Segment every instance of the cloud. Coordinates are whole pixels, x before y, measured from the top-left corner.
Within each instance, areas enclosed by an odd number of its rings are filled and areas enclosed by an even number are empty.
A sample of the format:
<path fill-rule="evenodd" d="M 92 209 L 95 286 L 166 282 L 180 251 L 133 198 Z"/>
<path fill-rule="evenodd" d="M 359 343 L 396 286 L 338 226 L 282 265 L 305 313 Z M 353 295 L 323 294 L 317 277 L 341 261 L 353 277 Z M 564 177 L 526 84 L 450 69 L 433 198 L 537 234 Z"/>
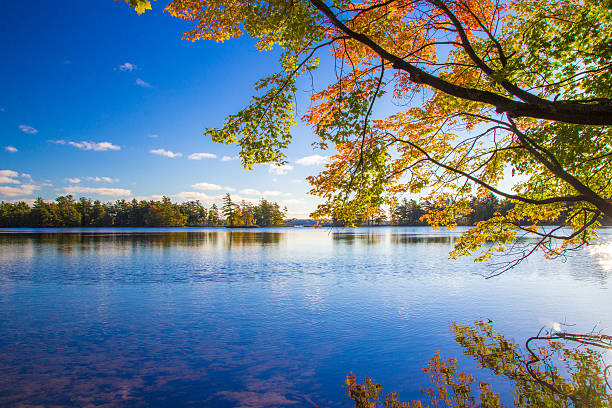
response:
<path fill-rule="evenodd" d="M 7 146 L 3 149 L 6 151 L 11 153 L 15 153 L 18 152 L 18 149 L 12 146 Z"/>
<path fill-rule="evenodd" d="M 19 198 L 21 199 L 5 200 L 8 202 L 13 203 L 17 203 L 24 202 L 30 206 L 31 207 L 32 207 L 36 200 L 35 198 Z"/>
<path fill-rule="evenodd" d="M 135 82 L 136 84 L 137 85 L 144 88 L 152 88 L 152 85 L 149 83 L 145 81 L 140 78 L 137 78 Z"/>
<path fill-rule="evenodd" d="M 233 192 L 237 190 L 236 189 L 231 187 L 225 186 L 224 189 L 225 190 L 229 192 Z"/>
<path fill-rule="evenodd" d="M 97 177 L 89 177 L 85 178 L 89 181 L 100 182 L 105 182 L 110 183 L 117 182 L 120 180 L 116 178 L 104 177 L 99 177 L 95 176 Z"/>
<path fill-rule="evenodd" d="M 235 160 L 239 158 L 236 156 L 224 156 L 221 158 L 221 162 L 225 162 Z"/>
<path fill-rule="evenodd" d="M 20 173 L 20 177 L 25 178 L 31 180 L 32 180 L 32 178 L 30 174 L 26 173 L 22 173 L 21 175 Z"/>
<path fill-rule="evenodd" d="M 81 179 L 77 178 L 67 178 L 63 180 L 65 181 L 72 184 L 77 184 L 81 182 Z"/>
<path fill-rule="evenodd" d="M 133 71 L 137 69 L 137 67 L 136 65 L 129 62 L 125 62 L 119 66 L 119 70 L 122 71 L 132 72 Z"/>
<path fill-rule="evenodd" d="M 19 176 L 19 173 L 15 171 L 9 170 L 0 170 L 0 184 L 21 184 L 20 180 L 15 179 Z"/>
<path fill-rule="evenodd" d="M 289 165 L 277 165 L 273 163 L 269 164 L 269 173 L 275 174 L 278 175 L 284 175 L 288 173 L 289 171 L 293 170 L 293 166 Z"/>
<path fill-rule="evenodd" d="M 109 142 L 95 142 L 87 141 L 77 142 L 69 141 L 68 144 L 82 150 L 104 151 L 111 150 L 120 150 L 120 147 Z"/>
<path fill-rule="evenodd" d="M 65 145 L 66 143 L 66 141 L 64 140 L 48 140 L 49 143 L 57 144 L 61 145 Z"/>
<path fill-rule="evenodd" d="M 320 165 L 326 163 L 329 157 L 316 154 L 314 155 L 306 156 L 296 160 L 296 163 L 300 165 L 307 166 Z"/>
<path fill-rule="evenodd" d="M 213 159 L 217 157 L 217 155 L 216 154 L 208 153 L 194 153 L 188 156 L 188 159 L 193 160 L 200 160 L 208 158 L 212 158 Z"/>
<path fill-rule="evenodd" d="M 38 130 L 31 126 L 21 124 L 23 125 L 19 125 L 18 127 L 23 133 L 30 134 L 37 134 L 38 132 Z"/>
<path fill-rule="evenodd" d="M 281 200 L 281 202 L 283 205 L 298 204 L 302 202 L 301 200 L 295 199 L 285 199 Z"/>
<path fill-rule="evenodd" d="M 212 190 L 210 191 L 218 190 L 222 190 L 223 188 L 222 186 L 214 184 L 203 182 L 195 184 L 191 187 L 201 190 Z"/>
<path fill-rule="evenodd" d="M 159 138 L 159 135 L 157 134 L 153 134 L 149 135 L 149 138 Z"/>
<path fill-rule="evenodd" d="M 133 195 L 129 189 L 113 188 L 99 188 L 79 186 L 68 186 L 63 189 L 66 194 L 80 193 L 85 194 L 93 194 L 119 197 L 124 196 L 128 196 Z"/>
<path fill-rule="evenodd" d="M 138 196 L 132 197 L 138 201 L 149 201 L 153 200 L 154 201 L 162 201 L 163 197 L 163 195 L 153 195 L 149 196 Z"/>
<path fill-rule="evenodd" d="M 149 151 L 152 154 L 159 155 L 171 158 L 181 157 L 183 153 L 175 153 L 171 151 L 162 149 L 154 149 Z"/>
<path fill-rule="evenodd" d="M 208 194 L 201 192 L 181 192 L 173 196 L 177 199 L 185 201 L 191 201 L 196 200 L 205 201 L 212 202 L 210 201 L 220 200 L 223 196 L 220 195 L 216 196 L 209 196 Z"/>
<path fill-rule="evenodd" d="M 0 195 L 9 197 L 13 197 L 31 195 L 35 190 L 39 190 L 40 188 L 39 186 L 31 184 L 24 184 L 17 187 L 5 186 L 0 186 Z"/>
<path fill-rule="evenodd" d="M 19 175 L 19 173 L 15 171 L 9 170 L 0 170 L 0 176 L 13 177 L 18 177 Z"/>
<path fill-rule="evenodd" d="M 264 196 L 274 196 L 272 197 L 279 196 L 286 195 L 286 194 L 280 191 L 270 190 L 265 190 L 263 193 Z"/>
<path fill-rule="evenodd" d="M 21 184 L 20 181 L 10 177 L 4 176 L 0 176 L 0 184 Z"/>
<path fill-rule="evenodd" d="M 242 194 L 258 196 L 262 194 L 259 190 L 248 188 L 246 189 L 240 190 L 241 195 Z"/>

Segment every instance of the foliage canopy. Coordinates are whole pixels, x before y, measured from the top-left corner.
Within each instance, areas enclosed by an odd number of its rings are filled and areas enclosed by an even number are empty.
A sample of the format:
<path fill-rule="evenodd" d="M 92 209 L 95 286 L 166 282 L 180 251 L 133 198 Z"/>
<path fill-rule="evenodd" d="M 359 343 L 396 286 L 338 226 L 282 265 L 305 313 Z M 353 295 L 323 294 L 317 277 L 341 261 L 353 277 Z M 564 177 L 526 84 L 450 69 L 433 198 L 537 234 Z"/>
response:
<path fill-rule="evenodd" d="M 512 210 L 479 223 L 459 240 L 452 256 L 475 255 L 477 260 L 487 260 L 496 252 L 508 249 L 520 234 L 535 234 L 540 239 L 526 248 L 511 246 L 518 258 L 505 266 L 512 266 L 539 247 L 550 257 L 581 246 L 593 239 L 602 215 L 612 217 L 612 2 L 595 0 L 267 0 L 238 1 L 218 0 L 173 0 L 165 9 L 174 16 L 195 22 L 193 29 L 185 34 L 186 39 L 223 41 L 246 34 L 256 39 L 259 51 L 282 50 L 279 70 L 260 80 L 255 87 L 258 93 L 244 109 L 228 117 L 222 127 L 204 131 L 216 142 L 240 144 L 242 162 L 247 169 L 258 163 L 283 163 L 297 114 L 294 96 L 300 85 L 299 76 L 315 72 L 320 63 L 317 53 L 326 52 L 332 57 L 336 79 L 312 92 L 312 106 L 302 117 L 318 135 L 317 148 L 333 151 L 332 160 L 319 175 L 311 177 L 312 193 L 324 199 L 313 216 L 351 221 L 358 214 L 367 218 L 406 193 L 418 194 L 439 205 L 426 218 L 432 226 L 453 226 L 457 217 L 469 213 L 468 200 L 493 193 L 516 203 Z M 541 229 L 542 221 L 561 217 L 567 221 L 558 229 Z M 126 0 L 141 13 L 151 4 L 145 0 Z M 503 181 L 512 175 L 517 183 L 511 188 Z"/>

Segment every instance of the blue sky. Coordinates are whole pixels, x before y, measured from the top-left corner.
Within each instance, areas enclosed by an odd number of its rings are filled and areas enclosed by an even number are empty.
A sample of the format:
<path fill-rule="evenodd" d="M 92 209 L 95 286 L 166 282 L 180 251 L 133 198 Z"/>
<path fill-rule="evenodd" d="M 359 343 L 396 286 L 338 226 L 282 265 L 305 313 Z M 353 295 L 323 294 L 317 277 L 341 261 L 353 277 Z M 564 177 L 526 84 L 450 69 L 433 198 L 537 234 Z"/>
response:
<path fill-rule="evenodd" d="M 164 2 L 156 2 L 153 9 L 140 17 L 124 3 L 107 0 L 88 2 L 68 0 L 59 2 L 39 1 L 4 3 L 0 23 L 2 63 L 0 69 L 0 201 L 31 200 L 39 196 L 49 200 L 66 193 L 109 201 L 124 198 L 153 198 L 164 194 L 175 200 L 200 199 L 208 204 L 227 191 L 237 198 L 256 199 L 262 197 L 287 205 L 291 216 L 305 217 L 316 205 L 316 199 L 305 194 L 310 189 L 304 178 L 320 171 L 323 152 L 313 151 L 311 144 L 314 139 L 310 130 L 302 125 L 295 128 L 293 145 L 287 151 L 289 166 L 282 169 L 261 165 L 250 171 L 244 170 L 236 158 L 238 147 L 215 144 L 202 134 L 204 128 L 219 126 L 227 116 L 249 102 L 255 80 L 277 70 L 275 55 L 257 53 L 250 38 L 232 40 L 222 44 L 201 41 L 193 43 L 180 39 L 190 25 L 163 12 Z"/>

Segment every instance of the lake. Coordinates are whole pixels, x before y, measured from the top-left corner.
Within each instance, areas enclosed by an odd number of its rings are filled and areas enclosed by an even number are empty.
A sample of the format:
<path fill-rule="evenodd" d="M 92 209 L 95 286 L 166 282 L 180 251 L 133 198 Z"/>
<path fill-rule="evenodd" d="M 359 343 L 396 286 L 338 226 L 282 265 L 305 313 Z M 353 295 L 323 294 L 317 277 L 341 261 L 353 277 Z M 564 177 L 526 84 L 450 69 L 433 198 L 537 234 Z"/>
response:
<path fill-rule="evenodd" d="M 496 328 L 520 343 L 556 321 L 574 325 L 573 332 L 609 327 L 612 323 L 612 230 L 601 230 L 600 243 L 564 260 L 547 261 L 538 255 L 495 279 L 483 279 L 491 267 L 468 260 L 448 261 L 448 254 L 459 231 L 435 231 L 425 227 L 385 228 L 346 229 L 283 228 L 250 230 L 202 229 L 82 229 L 0 230 L 0 406 L 311 407 L 339 407 L 350 402 L 344 395 L 343 381 L 348 373 L 375 378 L 386 391 L 398 391 L 402 400 L 420 398 L 420 390 L 430 384 L 421 369 L 438 349 L 445 358 L 458 356 L 461 368 L 492 384 L 508 405 L 512 400 L 507 384 L 478 369 L 471 359 L 464 357 L 449 331 L 451 322 L 471 323 L 479 319 L 492 319 Z"/>

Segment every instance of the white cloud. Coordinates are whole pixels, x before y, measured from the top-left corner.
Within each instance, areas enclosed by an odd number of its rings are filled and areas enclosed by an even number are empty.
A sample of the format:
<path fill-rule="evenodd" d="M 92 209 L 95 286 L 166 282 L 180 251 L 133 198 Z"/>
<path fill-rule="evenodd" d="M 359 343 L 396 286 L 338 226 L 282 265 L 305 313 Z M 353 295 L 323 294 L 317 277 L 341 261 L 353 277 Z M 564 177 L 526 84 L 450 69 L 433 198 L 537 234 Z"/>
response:
<path fill-rule="evenodd" d="M 188 159 L 193 160 L 200 160 L 208 158 L 216 158 L 217 156 L 216 154 L 208 153 L 194 153 L 190 155 L 189 154 Z"/>
<path fill-rule="evenodd" d="M 285 193 L 281 191 L 273 190 L 267 190 L 263 191 L 263 192 L 255 189 L 247 188 L 248 189 L 243 189 L 239 191 L 242 194 L 249 196 L 272 197 L 289 196 L 292 194 L 290 193 Z"/>
<path fill-rule="evenodd" d="M 20 180 L 15 179 L 19 176 L 19 173 L 11 170 L 0 170 L 0 184 L 21 184 Z"/>
<path fill-rule="evenodd" d="M 89 177 L 85 178 L 89 181 L 100 182 L 105 182 L 110 183 L 117 182 L 120 180 L 116 178 L 106 177 L 101 177 L 95 176 L 97 177 Z"/>
<path fill-rule="evenodd" d="M 0 170 L 0 176 L 13 177 L 18 177 L 19 175 L 19 173 L 15 171 L 9 170 Z"/>
<path fill-rule="evenodd" d="M 8 152 L 14 153 L 19 151 L 18 150 L 18 149 L 12 146 L 6 146 L 4 150 Z"/>
<path fill-rule="evenodd" d="M 293 170 L 293 166 L 289 165 L 277 165 L 273 163 L 269 164 L 269 172 L 273 174 L 280 175 L 284 175 L 288 173 L 289 171 Z"/>
<path fill-rule="evenodd" d="M 152 154 L 159 155 L 171 158 L 181 157 L 183 153 L 175 153 L 171 151 L 162 149 L 154 149 L 149 151 Z"/>
<path fill-rule="evenodd" d="M 275 197 L 276 196 L 280 196 L 285 195 L 284 193 L 280 191 L 270 190 L 265 190 L 263 193 L 264 196 L 271 196 Z"/>
<path fill-rule="evenodd" d="M 57 144 L 61 145 L 65 145 L 66 143 L 66 141 L 64 140 L 48 140 L 49 143 Z"/>
<path fill-rule="evenodd" d="M 125 196 L 129 196 L 133 193 L 128 189 L 114 188 L 98 188 L 79 186 L 68 186 L 63 189 L 66 194 L 82 193 L 83 194 L 93 194 L 118 197 Z"/>
<path fill-rule="evenodd" d="M 210 191 L 218 190 L 222 190 L 223 188 L 222 186 L 214 184 L 203 182 L 195 184 L 191 187 L 201 190 L 212 190 Z"/>
<path fill-rule="evenodd" d="M 326 163 L 329 157 L 316 154 L 312 155 L 300 158 L 301 159 L 296 160 L 296 163 L 302 165 L 307 166 L 320 165 Z"/>
<path fill-rule="evenodd" d="M 224 189 L 225 190 L 229 192 L 233 192 L 237 190 L 236 189 L 231 187 L 225 186 Z"/>
<path fill-rule="evenodd" d="M 34 198 L 23 198 L 19 199 L 7 200 L 7 202 L 14 203 L 24 202 L 30 206 L 31 207 L 35 203 L 36 199 Z"/>
<path fill-rule="evenodd" d="M 136 65 L 129 62 L 125 62 L 125 63 L 120 65 L 119 68 L 120 71 L 124 71 L 131 72 L 137 69 L 137 67 Z"/>
<path fill-rule="evenodd" d="M 224 162 L 230 161 L 238 159 L 238 157 L 236 156 L 226 156 L 228 155 L 221 157 L 221 161 Z"/>
<path fill-rule="evenodd" d="M 31 126 L 21 124 L 23 125 L 19 125 L 18 127 L 23 133 L 30 134 L 37 134 L 38 132 L 38 130 Z"/>
<path fill-rule="evenodd" d="M 301 200 L 295 199 L 283 199 L 285 200 L 281 200 L 281 202 L 283 205 L 298 204 L 302 202 Z"/>
<path fill-rule="evenodd" d="M 87 141 L 77 142 L 69 141 L 68 144 L 82 150 L 104 151 L 111 150 L 120 150 L 120 147 L 109 142 L 93 142 Z M 63 143 L 58 143 L 61 141 L 54 141 L 59 144 L 65 144 Z"/>
<path fill-rule="evenodd" d="M 149 135 L 149 138 L 157 138 L 160 136 L 157 134 L 153 134 Z"/>
<path fill-rule="evenodd" d="M 240 190 L 241 195 L 242 194 L 258 196 L 262 194 L 259 190 L 248 188 L 246 189 Z"/>
<path fill-rule="evenodd" d="M 20 177 L 25 178 L 31 180 L 32 180 L 32 178 L 30 174 L 26 173 L 22 173 L 21 175 L 20 173 Z"/>
<path fill-rule="evenodd" d="M 219 200 L 224 196 L 218 195 L 220 196 L 209 196 L 208 194 L 201 192 L 181 192 L 173 196 L 178 200 L 187 201 L 197 200 L 210 202 L 212 201 Z"/>
<path fill-rule="evenodd" d="M 132 197 L 135 199 L 139 201 L 152 201 L 150 200 L 156 201 L 160 201 L 163 199 L 163 195 L 152 195 L 150 196 L 138 196 Z"/>
<path fill-rule="evenodd" d="M 67 178 L 63 180 L 65 181 L 72 184 L 77 184 L 81 182 L 81 179 L 77 178 Z"/>
<path fill-rule="evenodd" d="M 152 88 L 152 85 L 149 83 L 145 81 L 140 78 L 137 78 L 135 82 L 136 84 L 137 85 L 144 88 Z"/>
<path fill-rule="evenodd" d="M 39 190 L 40 188 L 39 186 L 31 184 L 24 184 L 17 187 L 0 186 L 0 195 L 4 196 L 13 197 L 31 195 L 35 190 Z"/>
<path fill-rule="evenodd" d="M 11 177 L 4 176 L 0 176 L 0 184 L 21 184 L 20 181 L 15 179 Z"/>

